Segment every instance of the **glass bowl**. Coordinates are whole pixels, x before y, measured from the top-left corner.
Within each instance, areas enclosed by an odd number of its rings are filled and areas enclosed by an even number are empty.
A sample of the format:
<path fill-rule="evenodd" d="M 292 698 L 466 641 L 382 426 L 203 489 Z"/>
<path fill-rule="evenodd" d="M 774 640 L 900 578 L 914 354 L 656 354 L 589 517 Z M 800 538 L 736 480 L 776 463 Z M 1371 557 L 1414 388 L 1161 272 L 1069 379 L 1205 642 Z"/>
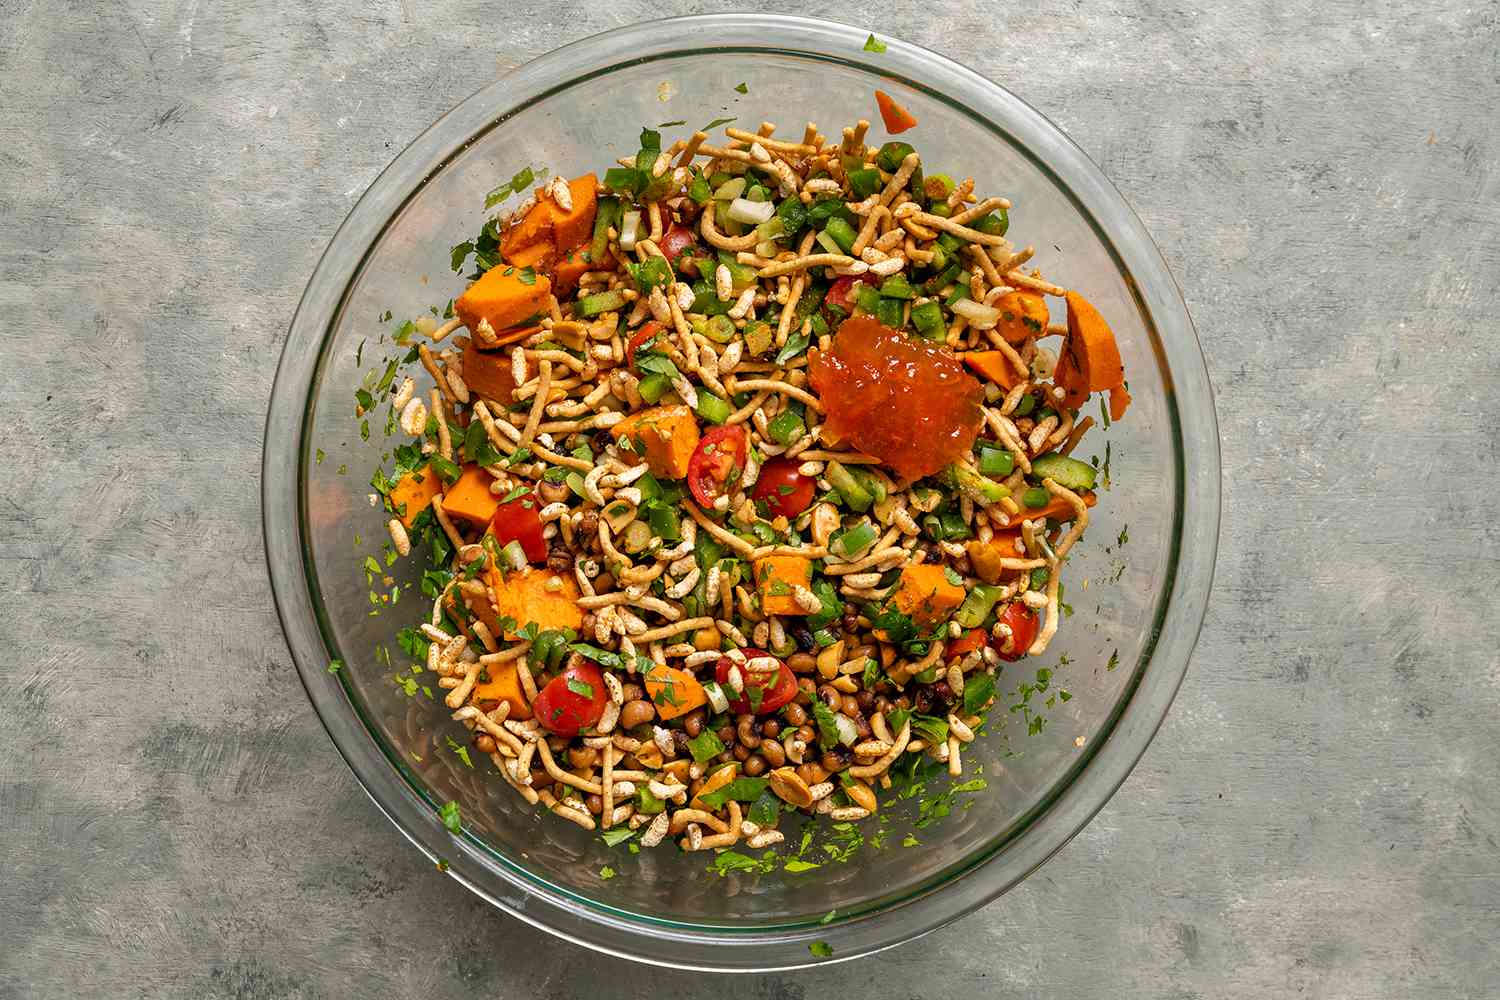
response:
<path fill-rule="evenodd" d="M 679 967 L 741 971 L 783 969 L 823 961 L 809 946 L 826 941 L 835 960 L 856 957 L 921 935 L 996 898 L 1057 852 L 1107 801 L 1151 741 L 1184 674 L 1208 599 L 1216 547 L 1220 470 L 1210 386 L 1193 328 L 1165 263 L 1125 201 L 1084 154 L 1040 114 L 997 85 L 935 53 L 889 38 L 885 52 L 866 51 L 866 30 L 798 17 L 746 14 L 685 18 L 626 27 L 558 49 L 491 84 L 442 117 L 395 159 L 353 209 L 317 266 L 292 323 L 271 398 L 264 454 L 264 528 L 274 594 L 290 649 L 314 707 L 361 784 L 397 827 L 456 880 L 520 919 L 588 947 L 630 959 Z M 892 94 L 921 121 L 908 136 L 929 163 L 1012 199 L 1011 237 L 1037 247 L 1036 262 L 1048 276 L 1080 290 L 1108 317 L 1120 341 L 1134 402 L 1126 420 L 1090 434 L 1079 453 L 1098 456 L 1111 481 L 1070 564 L 1065 599 L 1075 610 L 1046 656 L 1005 667 L 1000 684 L 1006 702 L 965 762 L 981 767 L 987 789 L 952 796 L 950 815 L 932 823 L 932 798 L 890 802 L 852 855 L 804 873 L 706 872 L 707 857 L 666 848 L 632 855 L 551 815 L 534 812 L 495 776 L 466 768 L 445 746 L 463 732 L 438 702 L 408 691 L 394 632 L 426 613 L 421 597 L 372 614 L 362 560 L 381 545 L 383 517 L 368 503 L 370 475 L 389 446 L 377 427 L 361 438 L 352 398 L 363 371 L 391 352 L 389 310 L 399 320 L 443 304 L 463 286 L 449 268 L 449 249 L 479 229 L 486 192 L 527 164 L 562 172 L 598 171 L 636 148 L 639 128 L 673 120 L 666 142 L 714 119 L 774 120 L 790 133 L 815 120 L 828 134 L 873 112 L 876 86 Z M 462 834 L 449 834 L 437 810 L 449 799 L 461 803 Z"/>

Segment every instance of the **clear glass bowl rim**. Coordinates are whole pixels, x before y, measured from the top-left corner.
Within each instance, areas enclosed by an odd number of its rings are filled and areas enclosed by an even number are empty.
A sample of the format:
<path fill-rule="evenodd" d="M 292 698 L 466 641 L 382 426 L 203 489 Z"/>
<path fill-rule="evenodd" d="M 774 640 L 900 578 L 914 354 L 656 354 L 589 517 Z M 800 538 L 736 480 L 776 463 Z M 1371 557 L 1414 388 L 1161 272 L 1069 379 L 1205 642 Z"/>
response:
<path fill-rule="evenodd" d="M 883 35 L 884 53 L 864 52 L 867 29 L 806 17 L 749 13 L 693 16 L 631 24 L 553 50 L 478 91 L 422 132 L 375 180 L 331 239 L 299 303 L 277 371 L 267 418 L 262 475 L 263 527 L 272 590 L 284 633 L 307 694 L 334 743 L 371 799 L 414 845 L 477 895 L 536 927 L 589 948 L 635 961 L 706 971 L 768 971 L 828 963 L 809 954 L 812 941 L 829 942 L 835 960 L 847 960 L 910 940 L 981 907 L 1012 888 L 1064 846 L 1101 809 L 1144 753 L 1181 683 L 1206 610 L 1212 581 L 1220 515 L 1220 462 L 1216 419 L 1208 375 L 1191 320 L 1163 258 L 1125 200 L 1087 156 L 1050 121 L 1004 88 L 939 54 Z M 304 536 L 304 433 L 322 354 L 347 290 L 386 225 L 418 188 L 487 127 L 561 88 L 643 60 L 714 51 L 766 51 L 832 61 L 920 89 L 1011 138 L 1058 180 L 1115 255 L 1151 326 L 1176 437 L 1179 487 L 1175 569 L 1154 647 L 1106 737 L 1095 742 L 1084 765 L 1028 827 L 1004 846 L 958 865 L 943 882 L 881 910 L 800 931 L 689 929 L 650 924 L 547 891 L 495 866 L 477 846 L 447 832 L 427 802 L 400 781 L 326 666 L 332 656 L 315 596 L 316 574 Z M 684 39 L 714 39 L 712 47 L 689 45 Z"/>

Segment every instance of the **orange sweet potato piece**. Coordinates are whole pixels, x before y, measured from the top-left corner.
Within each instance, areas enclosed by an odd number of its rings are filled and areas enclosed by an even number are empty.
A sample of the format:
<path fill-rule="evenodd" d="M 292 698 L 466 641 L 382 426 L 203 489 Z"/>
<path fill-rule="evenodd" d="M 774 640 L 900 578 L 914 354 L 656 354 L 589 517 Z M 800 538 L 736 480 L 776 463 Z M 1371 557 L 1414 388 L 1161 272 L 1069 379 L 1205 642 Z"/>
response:
<path fill-rule="evenodd" d="M 549 271 L 556 257 L 556 250 L 551 242 L 539 242 L 519 250 L 512 255 L 506 258 L 506 264 L 518 268 L 530 267 L 539 272 Z"/>
<path fill-rule="evenodd" d="M 481 679 L 474 685 L 472 699 L 479 702 L 507 702 L 511 705 L 508 718 L 522 720 L 531 718 L 532 712 L 526 701 L 520 685 L 516 662 L 512 661 L 482 668 L 481 677 L 488 676 L 488 680 Z"/>
<path fill-rule="evenodd" d="M 480 526 L 488 526 L 500 500 L 490 492 L 491 476 L 476 464 L 465 467 L 459 479 L 446 491 L 442 503 L 444 512 L 451 518 L 458 518 Z"/>
<path fill-rule="evenodd" d="M 565 254 L 554 266 L 551 274 L 556 294 L 563 297 L 576 289 L 581 276 L 592 267 L 587 249 L 580 247 Z"/>
<path fill-rule="evenodd" d="M 513 401 L 513 393 L 516 387 L 511 363 L 508 353 L 481 351 L 471 340 L 464 348 L 462 363 L 463 379 L 469 389 L 483 397 L 508 405 Z"/>
<path fill-rule="evenodd" d="M 810 587 L 811 581 L 811 561 L 805 557 L 792 555 L 770 555 L 756 560 L 754 564 L 754 575 L 760 598 L 762 613 L 769 615 L 804 616 L 808 613 L 794 599 L 794 586 Z"/>
<path fill-rule="evenodd" d="M 1009 343 L 1020 344 L 1030 337 L 1036 337 L 1044 335 L 1049 319 L 1049 313 L 1045 299 L 1041 293 L 1027 289 L 1019 289 L 1001 296 L 993 305 L 1001 314 L 996 328 Z"/>
<path fill-rule="evenodd" d="M 492 567 L 487 573 L 495 598 L 495 611 L 500 620 L 508 619 L 515 624 L 506 630 L 506 638 L 515 638 L 516 630 L 534 622 L 541 629 L 579 629 L 584 615 L 576 603 L 580 593 L 571 574 L 558 574 L 544 568 L 530 568 L 520 571 L 506 571 L 502 580 L 499 572 Z M 558 579 L 562 585 L 554 590 L 549 589 L 549 581 Z"/>
<path fill-rule="evenodd" d="M 589 173 L 568 181 L 572 204 L 572 211 L 565 211 L 549 199 L 547 203 L 551 208 L 553 217 L 553 237 L 555 246 L 563 250 L 575 248 L 591 238 L 597 210 L 596 191 L 598 182 L 595 174 Z"/>
<path fill-rule="evenodd" d="M 1123 365 L 1115 337 L 1098 311 L 1078 293 L 1070 291 L 1066 293 L 1068 335 L 1064 343 L 1054 380 L 1066 389 L 1065 404 L 1072 407 L 1080 406 L 1091 392 L 1109 390 L 1111 420 L 1122 417 L 1130 401 L 1129 393 L 1125 390 Z"/>
<path fill-rule="evenodd" d="M 554 220 L 550 207 L 552 202 L 543 195 L 543 188 L 536 189 L 536 202 L 526 213 L 518 218 L 513 216 L 506 226 L 501 238 L 501 255 L 508 261 L 521 251 L 536 244 L 553 242 Z"/>
<path fill-rule="evenodd" d="M 544 274 L 532 276 L 529 284 L 521 268 L 502 264 L 491 269 L 470 286 L 455 302 L 455 313 L 470 331 L 487 339 L 500 331 L 516 326 L 545 309 L 551 289 L 550 281 Z M 488 334 L 480 334 L 481 323 L 487 324 Z"/>
<path fill-rule="evenodd" d="M 520 219 L 513 219 L 502 236 L 501 249 L 506 261 L 513 261 L 519 252 L 541 243 L 549 243 L 555 248 L 565 251 L 575 247 L 591 237 L 597 208 L 596 194 L 597 177 L 590 172 L 568 182 L 573 209 L 565 211 L 539 186 L 536 191 L 536 203 Z"/>
<path fill-rule="evenodd" d="M 641 411 L 623 420 L 611 429 L 612 436 L 618 441 L 628 438 L 636 445 L 636 455 L 644 455 L 647 464 L 653 474 L 670 479 L 680 479 L 687 475 L 689 462 L 698 445 L 700 434 L 693 412 L 686 406 L 681 404 L 657 407 Z"/>
<path fill-rule="evenodd" d="M 908 566 L 903 570 L 894 599 L 897 610 L 909 616 L 919 625 L 929 625 L 945 619 L 963 601 L 965 593 L 962 587 L 954 584 L 947 579 L 945 566 L 923 563 Z"/>
<path fill-rule="evenodd" d="M 980 375 L 1008 390 L 1014 387 L 1020 378 L 1013 365 L 1000 351 L 971 351 L 961 353 L 960 357 L 965 364 Z"/>
<path fill-rule="evenodd" d="M 391 490 L 390 499 L 404 526 L 410 528 L 417 515 L 430 504 L 432 499 L 441 489 L 441 479 L 430 467 L 424 466 L 405 475 Z"/>
<path fill-rule="evenodd" d="M 687 671 L 657 663 L 645 674 L 643 681 L 647 696 L 654 704 L 661 719 L 666 720 L 681 716 L 707 703 L 707 696 L 701 684 Z"/>

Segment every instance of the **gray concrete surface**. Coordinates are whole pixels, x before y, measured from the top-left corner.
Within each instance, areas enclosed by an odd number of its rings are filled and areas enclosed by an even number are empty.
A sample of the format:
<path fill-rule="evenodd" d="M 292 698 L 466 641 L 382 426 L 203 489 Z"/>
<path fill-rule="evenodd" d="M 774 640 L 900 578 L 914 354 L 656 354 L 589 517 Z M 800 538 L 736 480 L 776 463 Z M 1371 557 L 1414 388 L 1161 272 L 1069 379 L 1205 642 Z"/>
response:
<path fill-rule="evenodd" d="M 435 873 L 366 801 L 308 707 L 282 643 L 262 567 L 257 491 L 261 422 L 284 329 L 308 272 L 350 203 L 406 140 L 486 79 L 563 41 L 651 15 L 711 9 L 706 3 L 234 3 L 4 1 L 0 6 L 0 314 L 4 314 L 3 444 L 0 702 L 0 997 L 630 996 L 819 997 L 1493 997 L 1500 988 L 1500 625 L 1497 620 L 1500 357 L 1500 5 L 1488 3 L 1145 4 L 811 4 L 803 9 L 883 28 L 951 54 L 1010 86 L 1061 124 L 1127 193 L 1170 259 L 1198 325 L 1219 395 L 1227 500 L 1218 587 L 1194 665 L 1170 718 L 1134 776 L 1084 834 L 1018 892 L 910 948 L 819 972 L 731 980 L 628 969 L 530 933 Z"/>

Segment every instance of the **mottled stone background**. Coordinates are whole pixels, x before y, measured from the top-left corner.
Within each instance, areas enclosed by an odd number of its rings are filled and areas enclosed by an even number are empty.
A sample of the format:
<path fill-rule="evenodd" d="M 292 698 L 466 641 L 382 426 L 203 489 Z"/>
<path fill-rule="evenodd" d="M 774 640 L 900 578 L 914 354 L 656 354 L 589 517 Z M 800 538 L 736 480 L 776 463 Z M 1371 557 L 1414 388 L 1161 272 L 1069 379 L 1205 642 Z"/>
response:
<path fill-rule="evenodd" d="M 1083 2 L 810 4 L 798 8 L 880 28 L 948 53 L 1012 88 L 1064 127 L 1120 186 L 1164 248 L 1196 320 L 1219 397 L 1226 501 L 1218 586 L 1192 669 L 1161 735 L 1112 803 L 1052 864 L 1007 898 L 916 945 L 825 971 L 734 980 L 630 970 L 528 931 L 437 874 L 368 803 L 321 729 L 290 666 L 267 589 L 260 539 L 258 473 L 262 420 L 284 331 L 307 274 L 345 211 L 391 156 L 432 119 L 492 77 L 565 41 L 642 18 L 718 7 L 696 2 L 312 3 L 0 1 L 0 315 L 4 315 L 2 562 L 11 576 L 0 602 L 0 997 L 624 996 L 827 997 L 1492 997 L 1500 987 L 1500 666 L 1497 406 L 1500 402 L 1500 4 Z"/>

